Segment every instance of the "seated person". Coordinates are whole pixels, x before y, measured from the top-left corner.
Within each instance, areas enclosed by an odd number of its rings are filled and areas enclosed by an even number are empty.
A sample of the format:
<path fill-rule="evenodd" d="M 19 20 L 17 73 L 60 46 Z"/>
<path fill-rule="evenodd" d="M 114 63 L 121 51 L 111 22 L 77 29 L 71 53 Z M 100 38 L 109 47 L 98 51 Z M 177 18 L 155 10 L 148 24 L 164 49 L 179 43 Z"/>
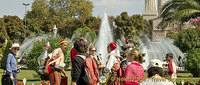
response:
<path fill-rule="evenodd" d="M 147 79 L 139 84 L 143 85 L 174 85 L 174 84 L 163 77 L 164 75 L 163 76 L 162 62 L 160 60 L 156 59 L 152 59 L 149 66 L 148 67 L 148 71 L 147 69 L 148 74 L 148 78 L 150 79 Z"/>
<path fill-rule="evenodd" d="M 26 63 L 26 58 L 24 57 L 19 61 L 22 63 Z"/>

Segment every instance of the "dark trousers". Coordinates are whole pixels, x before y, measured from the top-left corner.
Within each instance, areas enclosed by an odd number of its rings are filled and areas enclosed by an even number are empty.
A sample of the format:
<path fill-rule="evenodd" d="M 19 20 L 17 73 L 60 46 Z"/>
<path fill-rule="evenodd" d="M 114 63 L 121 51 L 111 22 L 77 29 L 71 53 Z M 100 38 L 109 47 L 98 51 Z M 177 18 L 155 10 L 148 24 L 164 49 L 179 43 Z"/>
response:
<path fill-rule="evenodd" d="M 14 79 L 14 85 L 17 85 L 17 74 L 16 76 L 17 73 L 16 72 L 12 72 Z"/>

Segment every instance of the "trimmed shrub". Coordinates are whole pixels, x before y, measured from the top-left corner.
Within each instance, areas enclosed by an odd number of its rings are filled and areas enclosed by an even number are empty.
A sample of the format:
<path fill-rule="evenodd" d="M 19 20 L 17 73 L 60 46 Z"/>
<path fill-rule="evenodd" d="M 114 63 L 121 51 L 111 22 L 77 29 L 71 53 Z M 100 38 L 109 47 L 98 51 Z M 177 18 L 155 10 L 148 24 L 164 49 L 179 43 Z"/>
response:
<path fill-rule="evenodd" d="M 199 77 L 200 75 L 200 62 L 199 64 L 200 60 L 200 48 L 197 48 L 190 50 L 187 52 L 186 59 L 188 60 L 185 61 L 185 65 L 188 71 L 192 73 L 191 74 L 194 76 L 192 77 Z"/>
<path fill-rule="evenodd" d="M 181 51 L 185 53 L 186 52 L 190 50 L 195 48 L 199 48 L 200 46 L 200 36 L 196 31 L 196 30 L 192 28 L 188 28 L 188 29 L 182 31 L 178 34 L 177 39 L 175 39 L 174 43 Z"/>

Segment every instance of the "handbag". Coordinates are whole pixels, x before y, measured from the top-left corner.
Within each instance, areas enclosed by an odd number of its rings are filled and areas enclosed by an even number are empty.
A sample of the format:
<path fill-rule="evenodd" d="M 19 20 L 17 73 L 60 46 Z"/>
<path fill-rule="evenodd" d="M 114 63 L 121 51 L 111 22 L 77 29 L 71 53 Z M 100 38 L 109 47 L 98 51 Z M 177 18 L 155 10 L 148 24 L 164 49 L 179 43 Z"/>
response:
<path fill-rule="evenodd" d="M 68 85 L 68 78 L 63 76 L 61 76 L 61 85 Z"/>
<path fill-rule="evenodd" d="M 9 75 L 5 73 L 5 69 L 4 71 L 1 79 L 1 84 L 4 85 L 13 85 L 13 81 L 11 80 Z"/>

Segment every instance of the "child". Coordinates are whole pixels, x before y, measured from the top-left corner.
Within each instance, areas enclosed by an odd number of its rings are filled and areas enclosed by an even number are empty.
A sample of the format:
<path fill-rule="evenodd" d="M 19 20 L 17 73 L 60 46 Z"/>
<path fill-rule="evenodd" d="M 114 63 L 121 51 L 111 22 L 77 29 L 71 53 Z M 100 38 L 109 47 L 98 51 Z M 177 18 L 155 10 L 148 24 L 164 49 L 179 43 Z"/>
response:
<path fill-rule="evenodd" d="M 175 78 L 176 80 L 177 76 L 177 67 L 173 61 L 172 62 L 173 58 L 173 54 L 171 53 L 167 53 L 166 56 L 166 60 L 168 63 L 168 77 L 169 75 L 170 79 L 174 79 Z"/>

